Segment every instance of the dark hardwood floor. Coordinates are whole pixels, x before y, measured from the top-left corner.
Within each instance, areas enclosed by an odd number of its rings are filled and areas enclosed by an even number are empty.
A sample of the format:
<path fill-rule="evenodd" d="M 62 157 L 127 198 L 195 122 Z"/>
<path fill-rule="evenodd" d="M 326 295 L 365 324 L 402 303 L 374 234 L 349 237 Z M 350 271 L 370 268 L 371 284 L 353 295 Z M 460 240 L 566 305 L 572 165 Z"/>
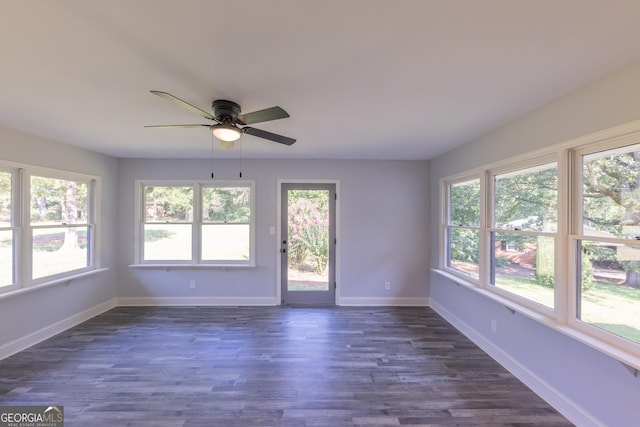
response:
<path fill-rule="evenodd" d="M 507 425 L 556 426 L 573 425 L 430 309 L 404 308 L 156 307 L 123 307 L 112 310 L 0 362 L 0 405 L 64 405 L 66 426 L 320 426 L 437 425 L 502 426 Z"/>

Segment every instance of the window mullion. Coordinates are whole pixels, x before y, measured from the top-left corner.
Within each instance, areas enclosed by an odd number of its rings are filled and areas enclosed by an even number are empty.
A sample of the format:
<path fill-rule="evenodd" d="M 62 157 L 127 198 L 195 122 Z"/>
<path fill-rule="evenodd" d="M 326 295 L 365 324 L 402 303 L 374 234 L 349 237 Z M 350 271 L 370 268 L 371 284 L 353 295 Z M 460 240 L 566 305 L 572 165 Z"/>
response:
<path fill-rule="evenodd" d="M 20 243 L 21 247 L 18 252 L 21 254 L 20 264 L 20 269 L 22 282 L 25 286 L 29 286 L 33 282 L 32 271 L 32 258 L 33 234 L 30 222 L 30 192 L 31 188 L 30 181 L 30 174 L 23 170 L 20 170 L 20 209 L 20 213 L 19 217 L 21 222 L 22 229 Z"/>
<path fill-rule="evenodd" d="M 137 181 L 139 185 L 136 196 L 139 202 L 137 243 L 140 247 L 139 263 L 151 265 L 220 265 L 224 266 L 237 265 L 253 265 L 255 257 L 252 251 L 254 244 L 254 185 L 236 181 L 215 182 L 193 181 Z M 149 241 L 144 237 L 149 232 Z M 170 211 L 174 212 L 169 215 L 165 214 Z M 188 201 L 185 197 L 189 193 Z"/>
<path fill-rule="evenodd" d="M 202 260 L 201 250 L 202 218 L 202 205 L 201 201 L 202 195 L 202 184 L 194 184 L 193 199 L 192 238 L 192 263 L 199 264 Z"/>
<path fill-rule="evenodd" d="M 97 233 L 97 214 L 99 199 L 97 193 L 98 192 L 96 179 L 91 179 L 88 184 L 87 193 L 87 235 L 86 235 L 88 251 L 88 255 L 87 264 L 96 268 L 100 267 L 99 257 L 96 255 L 98 250 L 95 244 Z"/>
<path fill-rule="evenodd" d="M 491 271 L 490 262 L 491 264 L 491 253 L 490 248 L 491 240 L 489 236 L 489 232 L 493 219 L 492 213 L 493 199 L 492 192 L 491 177 L 488 172 L 484 172 L 480 181 L 480 221 L 479 244 L 479 279 L 480 287 L 487 288 L 490 284 L 489 272 Z"/>
<path fill-rule="evenodd" d="M 566 324 L 569 310 L 568 304 L 569 300 L 569 267 L 570 263 L 569 259 L 570 253 L 568 236 L 570 231 L 568 226 L 571 222 L 570 215 L 575 206 L 570 198 L 573 193 L 571 186 L 572 163 L 569 150 L 560 150 L 558 161 L 558 168 L 557 183 L 558 191 L 557 224 L 555 243 L 555 298 L 554 300 L 556 319 L 560 324 Z"/>

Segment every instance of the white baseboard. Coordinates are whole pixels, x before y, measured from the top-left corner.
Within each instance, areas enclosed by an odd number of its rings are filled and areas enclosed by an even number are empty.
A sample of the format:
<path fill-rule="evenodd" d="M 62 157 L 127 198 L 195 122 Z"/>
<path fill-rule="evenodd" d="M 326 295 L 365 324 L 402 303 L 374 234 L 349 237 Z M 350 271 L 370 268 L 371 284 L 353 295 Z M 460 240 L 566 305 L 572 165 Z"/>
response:
<path fill-rule="evenodd" d="M 521 364 L 470 326 L 435 301 L 431 300 L 431 308 L 482 349 L 501 365 L 572 422 L 579 426 L 588 427 L 607 427 L 582 407 Z"/>
<path fill-rule="evenodd" d="M 122 297 L 117 299 L 117 306 L 272 306 L 279 305 L 279 300 L 275 297 Z"/>
<path fill-rule="evenodd" d="M 429 306 L 429 298 L 425 297 L 420 297 L 410 298 L 405 297 L 401 298 L 395 297 L 341 297 L 339 300 L 338 305 L 343 306 L 408 306 L 425 307 Z"/>
<path fill-rule="evenodd" d="M 28 348 L 70 328 L 88 320 L 113 308 L 116 307 L 116 298 L 104 302 L 67 318 L 54 323 L 36 331 L 0 346 L 0 360 L 4 359 L 10 356 Z"/>

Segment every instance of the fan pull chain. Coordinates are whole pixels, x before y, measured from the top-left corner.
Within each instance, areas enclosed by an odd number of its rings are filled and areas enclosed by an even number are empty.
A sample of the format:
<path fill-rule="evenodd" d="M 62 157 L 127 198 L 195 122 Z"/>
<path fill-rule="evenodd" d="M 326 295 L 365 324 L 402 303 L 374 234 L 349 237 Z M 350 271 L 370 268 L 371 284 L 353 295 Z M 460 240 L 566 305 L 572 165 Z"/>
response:
<path fill-rule="evenodd" d="M 242 178 L 242 144 L 241 139 L 237 142 L 239 142 L 239 147 L 240 161 L 239 170 L 240 168 L 239 174 L 239 178 Z"/>
<path fill-rule="evenodd" d="M 210 131 L 211 135 L 211 179 L 214 179 L 214 137 L 212 133 Z"/>

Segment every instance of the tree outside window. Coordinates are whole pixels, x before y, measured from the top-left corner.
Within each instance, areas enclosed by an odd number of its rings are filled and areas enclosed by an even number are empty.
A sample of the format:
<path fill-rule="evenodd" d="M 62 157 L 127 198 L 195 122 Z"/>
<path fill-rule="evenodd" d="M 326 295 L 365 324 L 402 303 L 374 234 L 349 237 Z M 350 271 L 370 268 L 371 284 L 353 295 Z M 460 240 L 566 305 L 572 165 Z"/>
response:
<path fill-rule="evenodd" d="M 577 241 L 581 272 L 578 276 L 580 280 L 577 316 L 582 321 L 635 342 L 640 342 L 640 256 L 640 145 L 582 155 L 582 212 L 580 237 Z"/>
<path fill-rule="evenodd" d="M 253 262 L 252 247 L 253 183 L 245 181 L 203 182 L 167 182 L 157 185 L 151 181 L 139 184 L 141 199 L 139 204 L 142 208 L 140 229 L 141 249 L 137 259 L 143 263 L 170 264 L 196 264 L 247 265 Z"/>
<path fill-rule="evenodd" d="M 12 227 L 12 174 L 9 172 L 4 172 L 0 171 L 0 287 L 11 285 L 15 283 L 14 276 L 14 231 Z"/>
<path fill-rule="evenodd" d="M 39 176 L 31 176 L 30 185 L 30 223 L 32 234 L 32 275 L 34 279 L 89 267 L 90 261 L 88 245 L 91 239 L 91 227 L 89 223 L 88 201 L 89 183 L 85 182 Z"/>
<path fill-rule="evenodd" d="M 446 265 L 459 272 L 477 279 L 479 275 L 480 206 L 480 179 L 472 180 L 448 185 L 448 219 L 446 228 L 447 248 L 447 254 Z"/>
<path fill-rule="evenodd" d="M 491 273 L 490 284 L 550 308 L 554 308 L 555 268 L 555 234 L 557 230 L 558 213 L 557 166 L 555 162 L 493 175 L 493 226 L 490 231 L 491 253 Z"/>

